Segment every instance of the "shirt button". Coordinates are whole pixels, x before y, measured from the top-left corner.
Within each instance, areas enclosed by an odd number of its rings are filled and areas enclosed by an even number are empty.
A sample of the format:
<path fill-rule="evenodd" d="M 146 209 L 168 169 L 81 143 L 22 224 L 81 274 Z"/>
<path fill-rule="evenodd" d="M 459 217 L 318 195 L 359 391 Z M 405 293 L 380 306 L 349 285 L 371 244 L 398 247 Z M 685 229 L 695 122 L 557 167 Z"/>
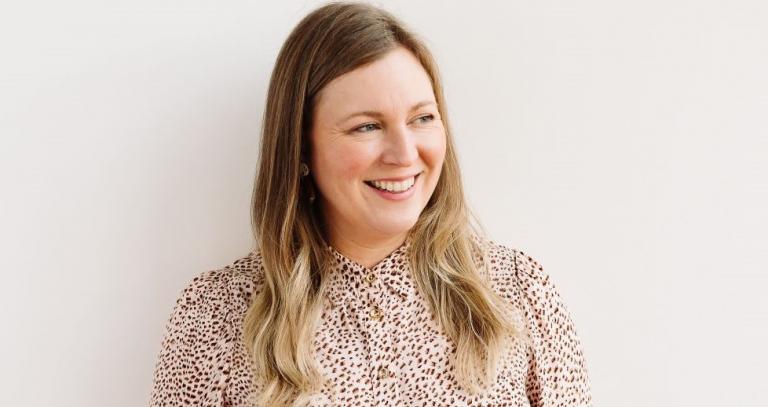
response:
<path fill-rule="evenodd" d="M 374 273 L 370 273 L 365 276 L 365 281 L 372 284 L 376 279 L 376 277 Z"/>
<path fill-rule="evenodd" d="M 382 311 L 376 306 L 375 306 L 370 310 L 369 314 L 370 318 L 374 320 L 379 321 L 382 319 L 383 315 Z"/>
<path fill-rule="evenodd" d="M 378 378 L 381 380 L 385 379 L 389 377 L 394 377 L 394 374 L 385 367 L 381 366 L 378 372 Z"/>

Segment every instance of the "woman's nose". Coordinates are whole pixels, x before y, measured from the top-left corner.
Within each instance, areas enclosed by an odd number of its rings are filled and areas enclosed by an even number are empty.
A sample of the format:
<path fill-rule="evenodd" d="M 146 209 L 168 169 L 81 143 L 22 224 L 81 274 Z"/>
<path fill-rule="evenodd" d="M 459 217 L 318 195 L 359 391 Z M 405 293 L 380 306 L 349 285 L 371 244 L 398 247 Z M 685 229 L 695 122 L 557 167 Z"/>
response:
<path fill-rule="evenodd" d="M 387 164 L 406 166 L 410 165 L 417 160 L 419 153 L 414 134 L 405 126 L 390 127 L 386 135 L 385 147 L 382 156 L 382 161 Z"/>

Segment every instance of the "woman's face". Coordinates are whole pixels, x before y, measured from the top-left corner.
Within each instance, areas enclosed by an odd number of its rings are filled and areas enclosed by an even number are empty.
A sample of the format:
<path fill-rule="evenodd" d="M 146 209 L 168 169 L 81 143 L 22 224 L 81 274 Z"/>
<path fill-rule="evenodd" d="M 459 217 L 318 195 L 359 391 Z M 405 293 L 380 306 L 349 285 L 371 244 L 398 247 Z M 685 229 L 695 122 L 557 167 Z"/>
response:
<path fill-rule="evenodd" d="M 379 60 L 337 77 L 322 89 L 316 102 L 312 124 L 310 165 L 332 243 L 339 237 L 363 244 L 405 235 L 413 226 L 432 195 L 440 175 L 446 148 L 446 135 L 437 107 L 429 76 L 414 55 L 402 47 L 397 47 Z"/>

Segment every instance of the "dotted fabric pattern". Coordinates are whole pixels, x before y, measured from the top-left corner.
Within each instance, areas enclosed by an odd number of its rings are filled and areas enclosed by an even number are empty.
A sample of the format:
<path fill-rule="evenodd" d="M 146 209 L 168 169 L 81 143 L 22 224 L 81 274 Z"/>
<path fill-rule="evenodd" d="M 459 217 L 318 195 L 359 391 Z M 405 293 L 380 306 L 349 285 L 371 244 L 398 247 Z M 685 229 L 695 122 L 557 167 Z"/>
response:
<path fill-rule="evenodd" d="M 489 242 L 490 286 L 519 311 L 531 341 L 527 344 L 517 340 L 503 356 L 496 382 L 486 393 L 470 396 L 457 383 L 451 361 L 456 349 L 437 324 L 411 276 L 406 255 L 408 240 L 369 270 L 330 247 L 337 262 L 331 275 L 324 309 L 313 339 L 315 357 L 327 384 L 310 399 L 311 406 L 510 406 L 559 407 L 592 406 L 592 400 L 585 358 L 570 314 L 552 280 L 537 261 L 522 251 Z M 183 290 L 168 321 L 155 369 L 150 406 L 249 406 L 259 389 L 252 384 L 253 374 L 242 335 L 242 322 L 253 295 L 259 292 L 263 282 L 260 253 L 253 252 L 229 265 L 197 275 Z"/>

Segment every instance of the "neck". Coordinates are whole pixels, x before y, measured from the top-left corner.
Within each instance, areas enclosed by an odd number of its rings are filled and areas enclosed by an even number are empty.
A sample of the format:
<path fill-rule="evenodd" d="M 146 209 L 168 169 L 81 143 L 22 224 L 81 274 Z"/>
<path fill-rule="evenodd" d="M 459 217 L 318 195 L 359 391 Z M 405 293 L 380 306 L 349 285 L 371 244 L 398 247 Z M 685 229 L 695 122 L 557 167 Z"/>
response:
<path fill-rule="evenodd" d="M 402 234 L 374 239 L 363 239 L 330 231 L 329 235 L 330 245 L 341 254 L 366 268 L 372 268 L 379 262 L 402 245 L 407 237 L 407 232 Z"/>

